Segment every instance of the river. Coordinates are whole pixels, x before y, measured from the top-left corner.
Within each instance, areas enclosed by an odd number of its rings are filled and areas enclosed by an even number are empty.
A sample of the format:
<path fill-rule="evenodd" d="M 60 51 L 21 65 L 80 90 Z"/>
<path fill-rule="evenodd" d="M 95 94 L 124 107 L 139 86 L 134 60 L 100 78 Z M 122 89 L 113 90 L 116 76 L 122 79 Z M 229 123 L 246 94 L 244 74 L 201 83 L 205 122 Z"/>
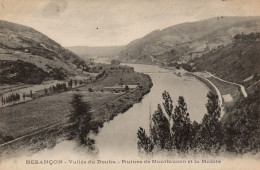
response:
<path fill-rule="evenodd" d="M 187 104 L 191 120 L 201 121 L 203 116 L 206 112 L 205 105 L 207 101 L 206 95 L 209 90 L 202 82 L 193 77 L 183 76 L 179 76 L 173 73 L 173 71 L 150 65 L 132 64 L 126 64 L 135 68 L 135 71 L 147 74 L 151 77 L 153 84 L 150 93 L 144 96 L 142 101 L 133 105 L 131 108 L 124 113 L 117 116 L 111 121 L 104 124 L 104 127 L 100 129 L 100 132 L 93 138 L 96 142 L 95 146 L 98 150 L 98 153 L 95 157 L 95 159 L 111 159 L 115 160 L 125 158 L 137 158 L 138 154 L 137 143 L 137 131 L 141 126 L 147 130 L 149 125 L 149 113 L 155 111 L 159 103 L 162 104 L 162 94 L 165 90 L 169 92 L 172 97 L 174 105 L 175 106 L 179 96 L 183 96 Z M 78 150 L 75 152 L 76 143 L 69 141 L 63 141 L 57 145 L 52 149 L 46 149 L 36 153 L 28 157 L 26 155 L 18 160 L 35 159 L 45 159 L 43 158 L 52 159 L 86 159 L 88 156 Z"/>
<path fill-rule="evenodd" d="M 100 130 L 99 134 L 95 137 L 96 145 L 99 150 L 99 158 L 105 159 L 112 158 L 134 158 L 138 155 L 137 142 L 137 131 L 140 126 L 148 130 L 149 124 L 149 113 L 156 111 L 157 105 L 162 103 L 162 94 L 165 90 L 169 92 L 173 100 L 174 106 L 176 105 L 179 96 L 183 96 L 187 104 L 190 115 L 191 120 L 201 121 L 203 116 L 206 112 L 205 103 L 206 105 L 207 100 L 206 96 L 209 90 L 204 84 L 193 77 L 181 76 L 183 77 L 178 76 L 171 71 L 155 66 L 151 65 L 131 64 L 126 64 L 132 67 L 134 67 L 135 71 L 140 72 L 147 74 L 152 78 L 153 86 L 150 93 L 147 94 L 140 103 L 134 104 L 134 106 L 124 113 L 117 116 L 110 122 L 104 124 L 104 127 Z"/>

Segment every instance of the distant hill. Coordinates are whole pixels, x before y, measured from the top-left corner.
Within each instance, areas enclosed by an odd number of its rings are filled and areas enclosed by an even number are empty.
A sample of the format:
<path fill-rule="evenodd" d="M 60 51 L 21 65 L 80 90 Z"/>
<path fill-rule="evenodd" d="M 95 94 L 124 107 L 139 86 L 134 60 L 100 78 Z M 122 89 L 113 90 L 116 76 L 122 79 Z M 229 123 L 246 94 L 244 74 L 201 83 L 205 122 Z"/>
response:
<path fill-rule="evenodd" d="M 151 57 L 155 59 L 169 63 L 174 61 L 183 60 L 188 61 L 195 58 L 200 57 L 204 54 L 219 46 L 224 46 L 232 43 L 233 36 L 242 32 L 246 34 L 259 31 L 260 25 L 260 17 L 216 17 L 200 21 L 185 23 L 177 25 L 172 26 L 162 30 L 158 30 L 154 31 L 147 35 L 139 39 L 133 41 L 126 45 L 125 49 L 121 51 L 119 55 L 121 60 L 132 61 L 140 61 L 151 62 Z"/>
<path fill-rule="evenodd" d="M 47 78 L 54 79 L 58 77 L 63 78 L 66 76 L 75 74 L 79 71 L 78 67 L 85 61 L 72 52 L 62 47 L 61 45 L 47 37 L 47 36 L 29 27 L 5 21 L 0 21 L 0 63 L 2 67 L 0 69 L 1 77 L 9 77 L 8 80 L 17 75 L 19 70 L 11 68 L 12 67 L 22 65 L 27 67 L 26 72 L 36 71 L 42 74 L 38 74 L 43 76 L 36 81 L 28 81 L 38 83 Z M 20 79 L 16 79 L 17 81 L 9 81 L 12 83 L 20 82 Z M 55 74 L 60 72 L 60 76 Z M 27 74 L 27 78 L 31 76 Z M 1 82 L 0 83 L 9 83 L 7 82 Z M 19 74 L 20 76 L 24 74 Z M 34 75 L 33 77 L 38 77 Z"/>
<path fill-rule="evenodd" d="M 243 85 L 249 86 L 260 79 L 260 33 L 252 33 L 248 34 L 239 34 L 235 36 L 232 43 L 228 45 L 216 48 L 210 52 L 203 55 L 199 58 L 195 59 L 190 62 L 194 64 L 193 67 L 198 71 L 208 71 L 224 79 L 235 82 L 245 84 Z"/>
<path fill-rule="evenodd" d="M 113 57 L 118 56 L 120 52 L 124 49 L 124 46 L 111 46 L 97 47 L 79 46 L 70 46 L 72 47 L 67 47 L 67 49 L 71 50 L 71 51 L 80 56 L 84 58 L 99 57 Z"/>

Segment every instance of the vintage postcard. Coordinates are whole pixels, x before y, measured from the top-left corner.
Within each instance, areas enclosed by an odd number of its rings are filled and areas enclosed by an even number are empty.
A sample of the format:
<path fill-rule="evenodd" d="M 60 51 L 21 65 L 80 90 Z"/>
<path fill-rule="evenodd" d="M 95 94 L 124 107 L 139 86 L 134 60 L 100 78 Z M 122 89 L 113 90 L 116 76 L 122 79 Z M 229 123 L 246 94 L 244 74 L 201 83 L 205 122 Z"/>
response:
<path fill-rule="evenodd" d="M 114 170 L 135 169 L 167 169 L 230 170 L 237 169 L 260 170 L 260 19 L 260 0 L 0 0 L 0 170 L 23 170 L 62 169 L 66 170 L 95 169 L 99 170 L 108 169 Z"/>

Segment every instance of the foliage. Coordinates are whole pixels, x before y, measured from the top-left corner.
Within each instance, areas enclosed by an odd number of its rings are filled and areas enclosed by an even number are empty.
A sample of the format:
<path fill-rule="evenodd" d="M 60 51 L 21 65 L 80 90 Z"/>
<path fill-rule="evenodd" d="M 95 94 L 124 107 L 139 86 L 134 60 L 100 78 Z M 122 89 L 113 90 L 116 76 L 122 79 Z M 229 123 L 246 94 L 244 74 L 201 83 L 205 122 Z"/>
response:
<path fill-rule="evenodd" d="M 257 33 L 253 33 L 253 32 L 249 34 L 238 34 L 234 36 L 234 38 L 236 42 L 241 41 L 255 41 L 260 40 L 260 33 L 259 32 Z"/>
<path fill-rule="evenodd" d="M 49 72 L 49 76 L 57 80 L 65 80 L 66 75 L 64 70 L 60 68 L 51 68 L 53 69 Z"/>
<path fill-rule="evenodd" d="M 148 137 L 146 134 L 144 129 L 140 127 L 137 133 L 138 139 L 139 139 L 138 142 L 138 148 L 140 152 L 144 151 L 146 154 L 150 154 L 153 150 L 154 149 L 154 145 L 151 139 L 151 137 Z"/>
<path fill-rule="evenodd" d="M 180 152 L 187 152 L 190 141 L 191 125 L 189 117 L 189 113 L 187 113 L 187 106 L 182 96 L 180 96 L 178 100 L 178 105 L 175 107 L 173 116 L 172 117 L 173 120 L 172 131 L 174 143 L 175 148 Z"/>
<path fill-rule="evenodd" d="M 171 97 L 168 92 L 164 91 L 164 93 L 162 95 L 164 100 L 163 105 L 166 112 L 169 117 L 169 121 L 171 119 L 173 108 L 172 100 Z"/>
<path fill-rule="evenodd" d="M 113 59 L 112 61 L 111 59 L 111 64 L 114 65 L 120 65 L 121 61 L 119 60 Z"/>
<path fill-rule="evenodd" d="M 129 90 L 129 89 L 128 85 L 125 85 L 125 91 L 128 92 Z"/>
<path fill-rule="evenodd" d="M 89 141 L 88 137 L 87 137 L 91 129 L 90 125 L 91 117 L 90 109 L 90 104 L 82 100 L 82 95 L 78 94 L 74 94 L 73 97 L 71 104 L 71 111 L 72 113 L 70 117 L 70 122 L 73 123 L 73 129 L 75 129 L 74 134 L 79 141 L 80 144 L 87 144 L 88 139 Z"/>
<path fill-rule="evenodd" d="M 164 114 L 162 110 L 160 105 L 158 105 L 158 109 L 155 112 L 152 117 L 152 121 L 151 136 L 153 142 L 157 147 L 158 150 L 163 150 L 165 149 L 170 150 L 171 148 L 171 137 L 169 120 L 167 118 Z"/>
<path fill-rule="evenodd" d="M 182 67 L 183 69 L 188 71 L 192 71 L 192 66 L 190 64 L 186 63 L 182 63 L 181 65 L 181 69 Z"/>
<path fill-rule="evenodd" d="M 9 94 L 10 95 L 4 97 L 3 95 L 1 98 L 2 105 L 3 105 L 14 102 L 20 101 L 20 94 L 16 93 L 13 93 Z"/>
<path fill-rule="evenodd" d="M 15 61 L 0 61 L 0 84 L 13 84 L 20 83 L 35 84 L 39 84 L 49 76 L 48 73 L 44 72 L 43 70 L 39 68 L 35 65 L 30 63 L 19 60 Z"/>
<path fill-rule="evenodd" d="M 139 146 L 147 146 L 147 140 L 151 137 L 153 144 L 157 151 L 161 151 L 166 150 L 170 151 L 174 149 L 181 153 L 186 153 L 189 147 L 190 143 L 189 138 L 192 132 L 191 128 L 192 128 L 187 110 L 187 106 L 185 102 L 183 97 L 179 97 L 178 104 L 173 113 L 173 106 L 171 97 L 168 92 L 165 91 L 162 95 L 164 100 L 163 104 L 166 115 L 163 111 L 160 105 L 158 105 L 157 111 L 153 114 L 150 125 L 151 136 L 147 137 L 139 138 Z M 144 133 L 143 136 L 147 136 Z M 146 139 L 143 142 L 142 139 Z M 145 133 L 145 131 L 142 132 Z"/>
<path fill-rule="evenodd" d="M 51 68 L 51 71 L 47 72 L 38 67 L 34 64 L 27 62 L 21 61 L 23 60 L 11 61 L 6 60 L 4 61 L 0 61 L 0 84 L 15 84 L 20 83 L 33 84 L 37 84 L 42 83 L 42 81 L 52 78 L 53 79 L 60 80 L 64 80 L 66 76 L 66 75 L 62 69 L 56 68 Z"/>
<path fill-rule="evenodd" d="M 257 41 L 251 40 L 244 40 L 246 41 L 240 39 L 229 44 L 225 46 L 209 52 L 205 54 L 198 58 L 194 59 L 193 64 L 193 68 L 195 68 L 195 71 L 207 71 L 212 73 L 223 79 L 240 84 L 244 80 L 253 75 L 260 74 L 260 70 L 259 68 L 260 62 L 259 58 L 260 54 L 260 47 L 259 49 L 260 44 L 259 37 Z M 259 80 L 256 76 L 255 81 L 250 82 L 253 83 Z"/>
<path fill-rule="evenodd" d="M 197 139 L 199 143 L 199 149 L 208 153 L 209 153 L 213 152 L 218 153 L 221 148 L 222 144 L 223 146 L 223 140 L 222 142 L 223 136 L 221 126 L 219 119 L 220 117 L 221 111 L 220 107 L 218 103 L 218 96 L 210 92 L 207 96 L 208 98 L 208 102 L 206 105 L 207 110 L 207 114 L 204 115 L 197 137 Z"/>
<path fill-rule="evenodd" d="M 196 151 L 198 150 L 205 153 L 214 154 L 218 154 L 220 149 L 223 148 L 223 131 L 219 120 L 220 116 L 220 107 L 218 103 L 218 96 L 211 93 L 207 94 L 208 99 L 208 103 L 206 104 L 207 112 L 204 116 L 201 125 L 195 121 L 191 123 L 187 109 L 187 105 L 183 97 L 181 95 L 178 100 L 174 110 L 171 97 L 168 92 L 165 91 L 162 95 L 164 100 L 163 104 L 165 113 L 163 111 L 159 104 L 157 109 L 152 116 L 150 124 L 150 136 L 148 136 L 143 128 L 138 129 L 138 149 L 143 151 L 147 154 L 151 154 L 160 151 L 169 151 L 173 152 L 176 151 L 180 154 L 187 154 L 190 150 Z"/>
<path fill-rule="evenodd" d="M 73 84 L 73 80 L 69 80 L 68 85 L 69 88 L 72 88 Z"/>
<path fill-rule="evenodd" d="M 240 99 L 240 100 L 226 110 L 227 117 L 223 121 L 225 133 L 225 140 L 227 151 L 230 152 L 242 154 L 253 151 L 257 153 L 260 149 L 260 107 L 259 88 L 252 93 L 247 96 L 249 97 Z"/>

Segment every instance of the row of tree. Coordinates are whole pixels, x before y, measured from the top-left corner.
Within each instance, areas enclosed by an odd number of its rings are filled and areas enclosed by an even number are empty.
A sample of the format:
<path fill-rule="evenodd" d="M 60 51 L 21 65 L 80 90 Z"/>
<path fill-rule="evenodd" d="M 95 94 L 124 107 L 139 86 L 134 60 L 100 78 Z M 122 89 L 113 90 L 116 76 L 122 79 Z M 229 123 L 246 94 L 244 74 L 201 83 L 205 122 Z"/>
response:
<path fill-rule="evenodd" d="M 58 92 L 58 93 L 63 91 L 67 91 L 69 89 L 67 88 L 72 88 L 72 86 L 82 85 L 85 81 L 81 80 L 70 80 L 68 83 L 68 87 L 66 83 L 57 83 L 57 84 L 50 87 L 48 91 L 48 89 L 44 88 L 44 91 L 45 95 Z M 20 94 L 16 93 L 11 93 L 11 94 L 5 97 L 3 95 L 1 98 L 2 105 L 4 105 L 8 103 L 12 103 L 15 102 L 20 101 L 21 97 Z M 33 97 L 32 90 L 30 90 L 30 92 L 29 96 L 32 97 Z M 23 97 L 24 101 L 26 96 L 25 93 L 23 93 Z"/>
<path fill-rule="evenodd" d="M 144 129 L 140 127 L 137 133 L 139 152 L 147 154 L 154 154 L 162 151 L 166 151 L 172 153 L 186 154 L 190 152 L 195 153 L 219 154 L 221 152 L 229 152 L 242 153 L 243 148 L 252 148 L 246 151 L 259 150 L 259 144 L 254 143 L 250 145 L 249 143 L 242 144 L 242 143 L 236 145 L 236 149 L 232 149 L 229 141 L 233 141 L 234 135 L 232 127 L 227 128 L 221 124 L 220 119 L 221 109 L 218 102 L 218 96 L 212 93 L 207 94 L 208 100 L 206 105 L 207 111 L 203 118 L 201 124 L 195 121 L 191 122 L 187 110 L 187 105 L 183 97 L 179 96 L 178 103 L 174 109 L 171 97 L 168 92 L 164 92 L 163 95 L 164 103 L 163 101 L 164 112 L 160 104 L 158 108 L 151 117 L 150 122 L 150 135 L 147 134 Z M 259 125 L 259 118 L 257 123 L 254 124 L 256 127 L 250 127 L 250 130 L 257 129 L 257 124 Z M 238 133 L 237 138 L 242 138 L 243 135 Z M 245 135 L 250 131 L 245 131 Z M 242 141 L 247 139 L 241 139 Z"/>
<path fill-rule="evenodd" d="M 84 78 L 84 81 L 80 80 L 70 80 L 68 83 L 68 87 L 71 88 L 72 88 L 73 84 L 75 86 L 81 85 L 86 82 Z"/>
<path fill-rule="evenodd" d="M 67 88 L 72 88 L 73 84 L 75 85 L 73 86 L 77 86 L 78 84 L 81 85 L 83 84 L 83 81 L 81 80 L 77 81 L 79 80 L 70 80 L 68 83 L 68 87 L 66 83 L 57 83 L 57 84 L 50 87 L 49 89 L 49 93 L 53 93 L 58 92 L 58 93 L 63 91 L 67 91 L 69 89 Z M 48 91 L 45 87 L 44 92 L 45 90 L 45 94 L 48 94 Z"/>
<path fill-rule="evenodd" d="M 81 85 L 86 81 L 84 80 L 85 81 L 79 80 L 71 80 L 68 82 L 68 86 L 66 83 L 57 83 L 57 84 L 50 87 L 49 89 L 49 93 L 53 93 L 58 92 L 58 93 L 63 91 L 67 91 L 69 87 L 71 90 L 72 86 L 76 86 Z M 48 91 L 45 87 L 44 92 L 45 90 L 45 94 L 48 94 Z"/>
<path fill-rule="evenodd" d="M 7 103 L 19 102 L 21 99 L 21 95 L 17 93 L 12 93 L 7 96 L 6 97 L 2 96 L 1 99 L 2 105 L 9 104 Z M 30 94 L 28 95 L 27 96 L 31 97 L 31 98 L 33 97 L 32 90 L 30 90 Z M 24 92 L 22 96 L 22 97 L 24 101 L 26 97 L 26 94 Z"/>
<path fill-rule="evenodd" d="M 66 83 L 57 83 L 57 84 L 52 86 L 51 88 L 50 86 L 50 93 L 53 93 L 58 92 L 58 93 L 62 91 L 67 91 L 68 89 L 68 88 Z M 45 93 L 47 94 L 47 89 L 45 89 Z"/>
<path fill-rule="evenodd" d="M 20 95 L 17 93 L 12 93 L 7 96 L 5 97 L 1 96 L 3 97 L 1 97 L 2 105 L 6 105 L 4 104 L 15 102 L 20 101 Z"/>

